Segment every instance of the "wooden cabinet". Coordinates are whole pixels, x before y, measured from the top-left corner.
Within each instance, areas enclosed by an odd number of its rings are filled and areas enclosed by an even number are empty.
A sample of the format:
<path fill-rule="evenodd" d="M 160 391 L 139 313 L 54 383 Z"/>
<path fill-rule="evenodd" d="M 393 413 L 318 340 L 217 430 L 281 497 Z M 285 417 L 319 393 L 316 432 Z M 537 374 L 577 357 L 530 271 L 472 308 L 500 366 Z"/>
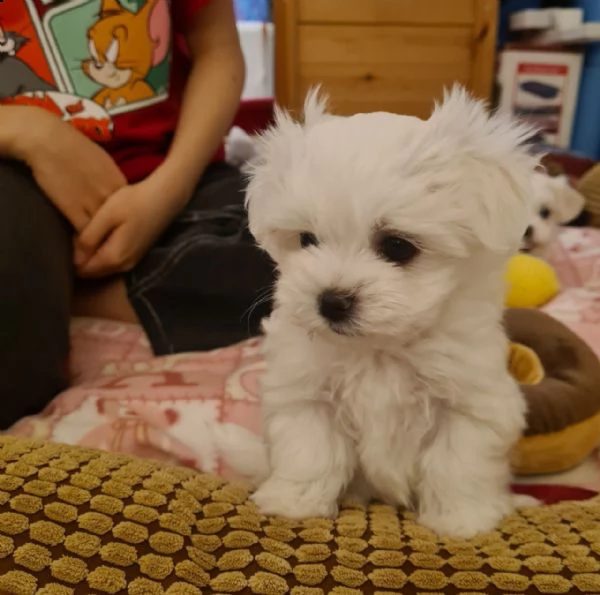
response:
<path fill-rule="evenodd" d="M 497 10 L 497 0 L 273 0 L 276 43 L 275 71 L 276 96 L 279 103 L 293 110 L 300 110 L 307 89 L 319 83 L 330 96 L 334 111 L 342 114 L 382 110 L 428 117 L 433 100 L 440 97 L 444 88 L 456 81 L 463 84 L 480 97 L 490 98 L 494 68 Z"/>

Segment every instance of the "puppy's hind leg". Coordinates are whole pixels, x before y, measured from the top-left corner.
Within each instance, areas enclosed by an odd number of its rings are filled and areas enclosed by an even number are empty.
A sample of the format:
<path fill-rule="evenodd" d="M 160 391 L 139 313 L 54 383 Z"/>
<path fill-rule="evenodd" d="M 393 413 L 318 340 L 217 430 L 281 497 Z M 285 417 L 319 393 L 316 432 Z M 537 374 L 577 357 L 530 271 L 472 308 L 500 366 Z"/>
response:
<path fill-rule="evenodd" d="M 271 408 L 266 415 L 265 430 L 268 445 L 271 474 L 259 487 L 252 498 L 264 514 L 279 515 L 295 519 L 301 519 L 315 516 L 334 517 L 338 510 L 338 500 L 352 477 L 355 465 L 353 451 L 347 438 L 340 433 L 333 423 L 330 410 L 323 404 L 312 401 L 302 401 Z"/>

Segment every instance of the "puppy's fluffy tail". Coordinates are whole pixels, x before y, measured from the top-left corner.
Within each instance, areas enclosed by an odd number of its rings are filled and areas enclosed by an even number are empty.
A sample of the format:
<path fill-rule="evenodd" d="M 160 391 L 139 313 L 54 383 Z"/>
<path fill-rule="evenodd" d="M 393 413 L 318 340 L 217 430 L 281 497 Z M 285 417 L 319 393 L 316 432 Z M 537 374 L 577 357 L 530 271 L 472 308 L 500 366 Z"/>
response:
<path fill-rule="evenodd" d="M 255 486 L 263 482 L 269 475 L 269 465 L 266 445 L 259 436 L 239 426 L 232 424 L 220 424 L 215 429 L 214 433 L 217 450 L 227 466 L 238 475 L 243 477 Z"/>

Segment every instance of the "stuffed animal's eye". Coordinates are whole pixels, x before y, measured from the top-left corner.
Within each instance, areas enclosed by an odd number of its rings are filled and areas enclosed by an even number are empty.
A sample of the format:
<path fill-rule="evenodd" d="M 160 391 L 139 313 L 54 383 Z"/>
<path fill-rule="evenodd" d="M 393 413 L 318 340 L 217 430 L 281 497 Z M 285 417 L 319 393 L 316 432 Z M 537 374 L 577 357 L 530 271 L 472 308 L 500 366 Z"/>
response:
<path fill-rule="evenodd" d="M 299 238 L 301 248 L 306 248 L 310 246 L 317 246 L 318 242 L 317 238 L 313 233 L 307 232 L 301 232 Z"/>
<path fill-rule="evenodd" d="M 547 207 L 545 206 L 539 209 L 539 216 L 543 219 L 547 219 L 549 218 L 551 214 L 551 210 Z"/>
<path fill-rule="evenodd" d="M 413 260 L 420 252 L 420 249 L 413 243 L 407 239 L 399 236 L 389 235 L 383 237 L 379 243 L 378 250 L 381 256 L 390 262 L 400 265 L 406 264 Z"/>

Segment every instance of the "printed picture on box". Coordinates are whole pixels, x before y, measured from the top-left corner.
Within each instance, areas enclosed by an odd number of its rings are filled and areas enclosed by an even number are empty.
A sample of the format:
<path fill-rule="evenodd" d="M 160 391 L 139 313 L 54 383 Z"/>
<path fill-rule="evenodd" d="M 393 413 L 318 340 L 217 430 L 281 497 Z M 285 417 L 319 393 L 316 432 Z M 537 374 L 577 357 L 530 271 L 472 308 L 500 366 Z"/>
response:
<path fill-rule="evenodd" d="M 539 130 L 547 143 L 554 144 L 559 136 L 564 99 L 564 90 L 568 82 L 569 70 L 567 65 L 530 63 L 523 62 L 518 65 L 512 96 L 512 111 L 514 115 L 530 123 Z"/>

